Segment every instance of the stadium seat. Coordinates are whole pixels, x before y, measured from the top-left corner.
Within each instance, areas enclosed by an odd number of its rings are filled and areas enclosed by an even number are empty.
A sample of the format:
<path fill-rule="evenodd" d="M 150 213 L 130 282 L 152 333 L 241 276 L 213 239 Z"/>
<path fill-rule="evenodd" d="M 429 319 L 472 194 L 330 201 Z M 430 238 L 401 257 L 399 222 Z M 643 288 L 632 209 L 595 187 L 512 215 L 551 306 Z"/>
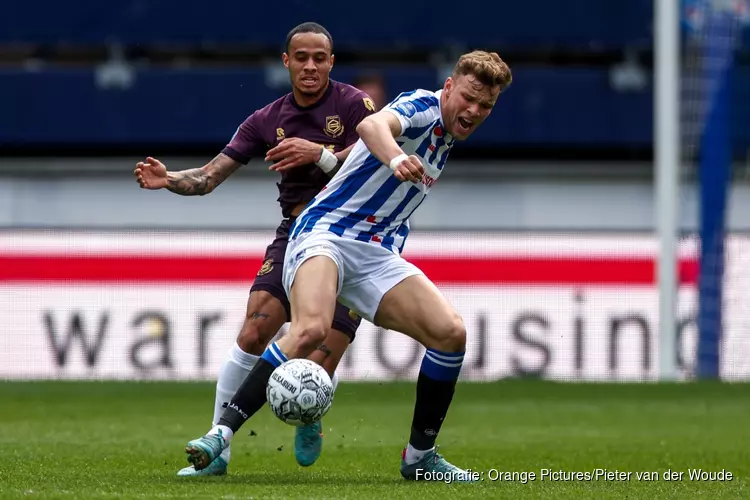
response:
<path fill-rule="evenodd" d="M 222 69 L 156 69 L 136 71 L 126 80 L 105 79 L 94 70 L 84 69 L 0 72 L 0 95 L 5 96 L 0 115 L 0 141 L 48 144 L 95 144 L 164 143 L 217 144 L 228 140 L 240 122 L 254 110 L 288 91 L 286 87 L 273 88 L 267 84 L 269 74 L 262 68 L 236 70 Z M 630 93 L 619 93 L 610 86 L 607 71 L 599 68 L 553 69 L 515 68 L 514 84 L 499 102 L 492 117 L 469 141 L 474 146 L 531 145 L 579 145 L 583 144 L 648 145 L 651 140 L 651 89 Z M 391 100 L 400 91 L 419 87 L 438 89 L 443 79 L 434 68 L 426 67 L 381 68 Z M 342 81 L 351 82 L 361 69 L 337 67 L 333 76 Z"/>
<path fill-rule="evenodd" d="M 262 67 L 246 69 L 141 69 L 126 78 L 107 78 L 93 69 L 0 70 L 0 143 L 11 144 L 125 145 L 130 144 L 220 144 L 228 140 L 247 115 L 288 91 L 288 78 L 283 68 L 274 66 L 269 72 Z M 653 129 L 652 88 L 650 84 L 640 90 L 620 91 L 611 84 L 610 73 L 605 67 L 555 68 L 521 66 L 514 69 L 514 83 L 500 100 L 488 122 L 470 138 L 468 145 L 487 147 L 519 146 L 552 147 L 606 146 L 623 147 L 648 147 L 652 144 Z M 433 66 L 379 68 L 391 100 L 401 91 L 418 87 L 436 90 L 445 78 Z M 732 127 L 736 150 L 745 152 L 750 146 L 750 111 L 747 106 L 734 106 Z M 733 82 L 734 102 L 745 102 L 750 88 L 750 66 L 737 69 Z M 349 83 L 361 72 L 361 68 L 336 66 L 333 77 Z"/>
<path fill-rule="evenodd" d="M 576 0 L 542 0 L 523 2 L 486 2 L 478 17 L 476 9 L 456 9 L 454 4 L 445 0 L 411 3 L 408 8 L 424 14 L 417 29 L 413 24 L 413 17 L 397 15 L 403 6 L 398 0 L 380 0 L 376 8 L 356 9 L 346 0 L 330 0 L 323 5 L 303 0 L 290 0 L 285 3 L 283 16 L 278 15 L 278 7 L 272 3 L 217 0 L 209 3 L 166 0 L 147 2 L 136 0 L 111 0 L 104 2 L 40 0 L 36 2 L 8 2 L 0 19 L 0 42 L 98 44 L 114 39 L 129 45 L 168 44 L 241 44 L 278 49 L 289 29 L 297 23 L 313 20 L 323 23 L 333 34 L 338 45 L 353 48 L 380 49 L 431 49 L 457 43 L 470 47 L 514 47 L 522 49 L 573 47 L 583 49 L 604 49 L 651 43 L 653 0 L 606 1 Z M 439 2 L 445 3 L 445 8 L 439 8 Z"/>

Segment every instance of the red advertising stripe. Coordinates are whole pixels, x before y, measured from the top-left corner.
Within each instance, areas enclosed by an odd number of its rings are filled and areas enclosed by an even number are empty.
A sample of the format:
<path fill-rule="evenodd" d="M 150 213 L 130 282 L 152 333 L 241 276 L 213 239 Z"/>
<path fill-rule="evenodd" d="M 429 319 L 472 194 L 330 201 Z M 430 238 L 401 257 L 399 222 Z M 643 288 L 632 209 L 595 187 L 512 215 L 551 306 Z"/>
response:
<path fill-rule="evenodd" d="M 180 255 L 166 256 L 105 255 L 101 256 L 62 256 L 58 255 L 0 256 L 0 282 L 45 282 L 168 283 L 191 282 L 247 283 L 252 281 L 262 262 L 262 256 L 201 257 Z M 441 284 L 558 285 L 562 284 L 603 285 L 651 285 L 655 283 L 656 263 L 653 258 L 601 258 L 583 257 L 547 258 L 498 257 L 482 258 L 467 257 L 457 258 L 414 258 L 410 260 L 435 282 Z M 681 260 L 680 265 L 680 283 L 693 285 L 697 282 L 698 264 L 696 260 Z"/>
<path fill-rule="evenodd" d="M 654 259 L 642 258 L 605 258 L 567 257 L 558 259 L 552 258 L 500 258 L 478 259 L 415 259 L 411 261 L 422 269 L 434 281 L 443 283 L 506 284 L 610 284 L 649 285 L 655 283 L 656 263 Z M 697 261 L 683 260 L 680 264 L 679 272 L 681 284 L 693 284 L 697 282 Z"/>

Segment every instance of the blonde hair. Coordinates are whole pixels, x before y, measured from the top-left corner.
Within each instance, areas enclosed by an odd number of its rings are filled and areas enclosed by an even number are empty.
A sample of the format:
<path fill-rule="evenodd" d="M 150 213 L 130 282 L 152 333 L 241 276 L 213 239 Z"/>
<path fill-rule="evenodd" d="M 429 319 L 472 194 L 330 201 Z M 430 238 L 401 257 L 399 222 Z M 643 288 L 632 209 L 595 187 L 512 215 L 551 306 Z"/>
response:
<path fill-rule="evenodd" d="M 484 85 L 495 87 L 499 86 L 501 92 L 507 88 L 512 82 L 512 76 L 510 68 L 500 57 L 497 53 L 478 50 L 476 50 L 465 54 L 460 57 L 453 71 L 453 77 L 464 75 L 472 75 L 480 82 Z"/>

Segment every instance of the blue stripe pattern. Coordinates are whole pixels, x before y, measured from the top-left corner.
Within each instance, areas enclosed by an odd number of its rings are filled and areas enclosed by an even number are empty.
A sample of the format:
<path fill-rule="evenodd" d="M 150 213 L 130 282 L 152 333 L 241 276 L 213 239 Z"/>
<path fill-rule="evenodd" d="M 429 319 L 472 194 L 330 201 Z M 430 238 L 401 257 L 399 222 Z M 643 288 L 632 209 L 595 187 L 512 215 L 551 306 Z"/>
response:
<path fill-rule="evenodd" d="M 456 381 L 459 376 L 464 358 L 464 352 L 449 353 L 436 350 L 437 349 L 427 349 L 423 358 L 420 370 L 420 373 L 434 380 L 445 381 Z"/>
<path fill-rule="evenodd" d="M 446 162 L 452 147 L 452 143 L 451 143 L 442 155 L 436 166 L 436 168 L 440 171 L 442 170 Z"/>
<path fill-rule="evenodd" d="M 300 225 L 300 221 L 301 217 L 297 217 L 292 224 L 289 231 L 289 235 L 295 236 L 294 235 L 296 230 Z M 307 206 L 311 206 L 315 204 L 317 200 L 317 197 L 314 197 L 308 204 Z M 301 214 L 304 213 L 304 209 L 301 213 Z"/>
<path fill-rule="evenodd" d="M 421 127 L 410 128 L 402 134 L 402 137 L 406 137 L 410 140 L 414 140 L 423 135 L 433 124 L 428 124 L 428 125 Z"/>
<path fill-rule="evenodd" d="M 343 235 L 345 230 L 352 227 L 370 215 L 377 212 L 402 184 L 395 176 L 391 175 L 378 189 L 369 200 L 362 205 L 356 212 L 350 214 L 338 221 L 333 223 L 329 226 L 329 230 L 339 236 Z"/>
<path fill-rule="evenodd" d="M 417 108 L 418 112 L 422 112 L 427 110 L 431 107 L 439 106 L 439 100 L 434 96 L 424 96 L 417 99 L 410 101 Z"/>
<path fill-rule="evenodd" d="M 401 226 L 396 234 L 402 238 L 401 243 L 398 248 L 399 253 L 403 253 L 403 250 L 410 231 L 408 223 L 406 223 Z"/>
<path fill-rule="evenodd" d="M 356 239 L 360 241 L 369 241 L 373 235 L 378 234 L 388 228 L 393 221 L 398 217 L 413 198 L 421 191 L 417 186 L 411 186 L 404 198 L 389 216 L 385 217 L 378 223 L 372 226 L 370 229 L 361 231 Z M 396 179 L 392 175 L 391 179 Z"/>
<path fill-rule="evenodd" d="M 375 156 L 369 155 L 362 165 L 344 180 L 340 186 L 329 195 L 321 200 L 317 205 L 310 206 L 295 231 L 292 235 L 292 239 L 296 238 L 299 234 L 310 231 L 321 218 L 339 208 L 352 198 L 361 187 L 375 174 L 382 164 Z"/>
<path fill-rule="evenodd" d="M 413 91 L 401 95 L 387 106 L 408 118 L 407 114 L 403 112 L 404 111 L 398 107 L 404 104 L 409 103 L 413 105 L 417 113 L 426 111 L 432 107 L 439 106 L 439 101 L 437 97 L 433 96 L 424 96 L 414 99 L 399 100 L 403 97 L 411 96 L 414 92 Z"/>
<path fill-rule="evenodd" d="M 389 106 L 396 103 L 397 102 L 401 99 L 412 95 L 416 93 L 416 90 L 412 90 L 414 91 L 403 92 L 398 95 L 390 104 L 389 102 Z"/>
<path fill-rule="evenodd" d="M 391 251 L 397 237 L 401 237 L 405 227 L 405 233 L 407 236 L 409 231 L 407 221 L 405 221 L 391 229 L 383 240 L 381 245 Z M 403 248 L 403 244 L 398 247 L 400 252 Z"/>
<path fill-rule="evenodd" d="M 406 221 L 410 220 L 410 218 L 417 209 L 424 201 L 427 197 L 424 193 L 421 199 L 411 211 L 404 219 Z"/>
<path fill-rule="evenodd" d="M 407 224 L 413 214 L 419 206 L 423 203 L 426 198 L 426 194 L 423 194 L 421 199 L 411 211 L 408 216 L 403 218 L 404 222 L 402 225 L 397 228 L 392 229 L 384 240 L 382 245 L 385 246 L 388 242 L 387 246 L 390 250 L 391 245 L 395 242 L 395 238 L 391 236 L 395 231 L 397 236 L 402 236 L 403 240 L 399 248 L 399 252 L 402 252 L 405 244 L 406 239 L 409 233 L 409 228 Z"/>
<path fill-rule="evenodd" d="M 441 136 L 436 139 L 435 147 L 430 156 L 428 160 L 429 165 L 430 164 L 434 163 L 436 159 L 441 147 L 443 147 L 446 143 L 444 136 Z"/>
<path fill-rule="evenodd" d="M 430 125 L 429 123 L 430 131 L 424 139 L 416 149 L 415 152 L 416 155 L 422 158 L 427 159 L 427 153 L 432 143 L 433 136 L 434 130 L 439 124 L 439 120 L 434 121 Z M 437 148 L 434 150 L 437 151 Z"/>
<path fill-rule="evenodd" d="M 292 239 L 317 227 L 327 230 L 339 236 L 344 236 L 348 229 L 359 228 L 351 233 L 357 241 L 371 242 L 374 236 L 378 236 L 377 241 L 384 247 L 392 251 L 396 246 L 402 252 L 409 233 L 408 220 L 425 199 L 427 188 L 400 182 L 392 175 L 373 178 L 383 164 L 371 154 L 362 163 L 348 171 L 337 186 L 314 198 L 300 217 L 294 223 L 290 232 Z M 433 119 L 435 108 L 439 108 L 439 98 L 433 95 L 424 95 L 423 90 L 401 93 L 389 106 L 398 113 L 410 117 L 417 115 L 414 123 L 421 126 L 407 128 L 397 142 L 401 146 L 408 146 L 407 153 L 411 151 L 432 169 L 442 170 L 453 142 L 443 134 L 435 135 L 435 127 L 442 126 L 440 118 Z M 391 210 L 389 201 L 398 204 Z"/>
<path fill-rule="evenodd" d="M 279 366 L 288 360 L 288 359 L 281 350 L 278 346 L 276 342 L 270 344 L 260 357 L 265 360 L 275 367 Z"/>

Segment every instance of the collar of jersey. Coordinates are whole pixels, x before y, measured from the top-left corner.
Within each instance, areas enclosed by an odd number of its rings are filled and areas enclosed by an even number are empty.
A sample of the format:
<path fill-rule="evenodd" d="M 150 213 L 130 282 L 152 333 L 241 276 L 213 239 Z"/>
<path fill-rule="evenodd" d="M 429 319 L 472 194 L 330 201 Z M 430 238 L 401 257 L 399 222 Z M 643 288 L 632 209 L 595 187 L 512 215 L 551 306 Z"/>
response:
<path fill-rule="evenodd" d="M 296 108 L 302 111 L 306 111 L 314 109 L 325 103 L 332 93 L 335 82 L 329 78 L 329 83 L 327 89 L 318 101 L 311 105 L 306 107 L 300 106 L 296 101 L 293 92 L 288 93 L 289 99 L 292 105 Z"/>
<path fill-rule="evenodd" d="M 447 132 L 442 120 L 442 107 L 441 96 L 443 92 L 443 89 L 440 89 L 435 92 L 435 96 L 436 96 L 438 100 L 439 116 L 439 125 L 443 131 L 444 136 L 446 144 L 449 144 L 455 141 L 451 134 Z"/>

